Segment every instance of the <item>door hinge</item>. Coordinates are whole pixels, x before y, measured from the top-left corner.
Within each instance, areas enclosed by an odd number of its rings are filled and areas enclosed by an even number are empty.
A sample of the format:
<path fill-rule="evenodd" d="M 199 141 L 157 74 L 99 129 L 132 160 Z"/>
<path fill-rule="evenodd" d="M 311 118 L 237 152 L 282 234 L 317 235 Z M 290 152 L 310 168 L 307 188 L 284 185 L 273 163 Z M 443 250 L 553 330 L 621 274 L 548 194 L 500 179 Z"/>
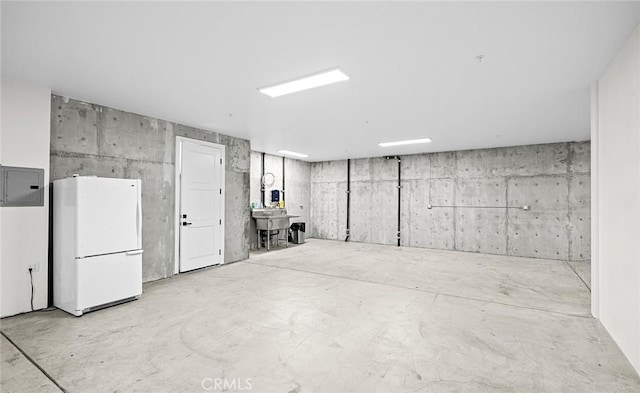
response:
<path fill-rule="evenodd" d="M 220 218 L 219 222 L 220 226 L 222 224 L 222 220 Z"/>
<path fill-rule="evenodd" d="M 221 255 L 221 249 L 219 249 L 219 255 Z"/>
<path fill-rule="evenodd" d="M 223 164 L 223 161 L 221 157 L 220 162 L 220 164 Z"/>
<path fill-rule="evenodd" d="M 220 187 L 220 195 L 222 195 L 222 189 Z"/>

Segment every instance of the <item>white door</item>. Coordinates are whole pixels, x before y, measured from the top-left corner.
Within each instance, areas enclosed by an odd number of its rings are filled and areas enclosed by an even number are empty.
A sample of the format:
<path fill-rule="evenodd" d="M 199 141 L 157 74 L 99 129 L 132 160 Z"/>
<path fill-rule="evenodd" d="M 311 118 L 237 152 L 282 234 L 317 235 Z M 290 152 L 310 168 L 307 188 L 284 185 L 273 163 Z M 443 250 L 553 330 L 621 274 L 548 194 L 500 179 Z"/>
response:
<path fill-rule="evenodd" d="M 204 142 L 186 140 L 182 138 L 178 140 L 180 151 L 180 168 L 179 197 L 180 203 L 178 220 L 179 228 L 179 271 L 183 272 L 217 264 L 223 263 L 224 225 L 223 221 L 224 205 L 224 166 L 223 162 L 224 152 L 224 147 Z"/>
<path fill-rule="evenodd" d="M 77 234 L 77 245 L 76 256 L 81 258 L 93 256 L 141 249 L 141 215 L 140 180 L 136 179 L 124 179 L 89 177 L 77 177 L 77 184 Z"/>

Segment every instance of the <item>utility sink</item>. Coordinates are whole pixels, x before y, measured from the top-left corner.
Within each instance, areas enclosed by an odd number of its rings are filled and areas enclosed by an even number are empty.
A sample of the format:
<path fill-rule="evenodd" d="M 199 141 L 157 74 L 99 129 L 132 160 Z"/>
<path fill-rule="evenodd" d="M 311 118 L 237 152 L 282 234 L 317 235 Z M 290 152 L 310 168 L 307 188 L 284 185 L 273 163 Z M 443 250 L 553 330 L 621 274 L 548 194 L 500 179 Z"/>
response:
<path fill-rule="evenodd" d="M 257 209 L 252 209 L 252 216 L 256 222 L 256 227 L 258 234 L 258 248 L 260 248 L 261 238 L 261 231 L 267 231 L 267 250 L 270 250 L 271 238 L 271 234 L 275 233 L 278 240 L 277 242 L 284 241 L 285 245 L 288 245 L 288 230 L 290 226 L 290 218 L 299 217 L 299 216 L 288 215 L 286 209 L 276 208 L 259 208 Z M 280 233 L 284 233 L 284 239 L 280 239 Z"/>
<path fill-rule="evenodd" d="M 256 209 L 252 209 L 252 217 L 255 218 L 259 218 L 266 217 L 268 218 L 276 216 L 284 216 L 288 215 L 286 209 L 276 208 L 258 208 Z"/>
<path fill-rule="evenodd" d="M 286 209 L 274 208 L 263 208 L 261 209 L 252 209 L 252 216 L 256 221 L 256 229 L 261 230 L 281 230 L 288 229 L 290 225 L 290 218 L 300 217 L 298 216 L 288 215 Z"/>

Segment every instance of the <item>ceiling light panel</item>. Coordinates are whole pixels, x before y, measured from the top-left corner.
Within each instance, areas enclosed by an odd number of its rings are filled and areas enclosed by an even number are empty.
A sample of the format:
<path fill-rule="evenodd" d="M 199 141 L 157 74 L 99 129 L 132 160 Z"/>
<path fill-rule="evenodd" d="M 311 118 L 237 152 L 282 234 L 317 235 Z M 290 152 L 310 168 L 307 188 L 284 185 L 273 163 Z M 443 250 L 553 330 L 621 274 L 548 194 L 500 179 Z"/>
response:
<path fill-rule="evenodd" d="M 307 158 L 308 156 L 307 154 L 299 153 L 291 151 L 285 150 L 280 150 L 277 152 L 282 154 L 299 158 Z"/>
<path fill-rule="evenodd" d="M 307 76 L 302 77 L 289 81 L 270 86 L 259 88 L 258 91 L 273 98 L 309 89 L 344 81 L 349 80 L 349 77 L 343 71 L 338 68 L 334 68 L 332 69 L 323 71 Z"/>
<path fill-rule="evenodd" d="M 429 143 L 432 141 L 431 138 L 426 137 L 428 138 L 423 138 L 408 140 L 397 141 L 391 142 L 384 142 L 379 143 L 377 144 L 381 147 L 389 147 L 396 146 L 409 145 L 414 144 Z"/>

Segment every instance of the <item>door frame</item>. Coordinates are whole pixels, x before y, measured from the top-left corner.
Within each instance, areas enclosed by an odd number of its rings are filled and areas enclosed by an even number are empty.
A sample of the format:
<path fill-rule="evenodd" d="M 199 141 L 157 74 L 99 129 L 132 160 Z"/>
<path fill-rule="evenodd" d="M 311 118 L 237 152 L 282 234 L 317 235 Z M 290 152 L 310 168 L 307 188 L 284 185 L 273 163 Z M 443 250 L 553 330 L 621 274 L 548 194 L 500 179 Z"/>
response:
<path fill-rule="evenodd" d="M 226 146 L 221 144 L 184 137 L 180 136 L 176 136 L 175 143 L 175 178 L 174 182 L 175 186 L 174 223 L 174 274 L 179 274 L 180 260 L 180 217 L 181 195 L 182 150 L 183 143 L 188 142 L 214 148 L 220 149 L 222 153 L 221 185 L 223 198 L 221 198 L 221 215 L 222 223 L 221 242 L 220 246 L 222 258 L 222 262 L 219 264 L 224 264 L 225 248 L 225 230 L 226 222 L 225 217 L 226 187 L 225 179 L 226 157 Z"/>

